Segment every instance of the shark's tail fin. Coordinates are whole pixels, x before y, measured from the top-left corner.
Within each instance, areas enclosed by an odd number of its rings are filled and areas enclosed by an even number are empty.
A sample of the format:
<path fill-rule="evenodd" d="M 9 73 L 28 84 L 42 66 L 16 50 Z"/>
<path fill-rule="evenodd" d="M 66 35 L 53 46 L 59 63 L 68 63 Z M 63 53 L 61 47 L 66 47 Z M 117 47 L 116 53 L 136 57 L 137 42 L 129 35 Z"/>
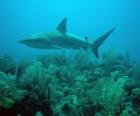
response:
<path fill-rule="evenodd" d="M 107 32 L 103 35 L 97 39 L 93 42 L 92 47 L 91 47 L 93 52 L 97 59 L 99 57 L 98 53 L 98 49 L 100 46 L 107 38 L 114 30 L 116 28 L 112 28 L 111 30 Z"/>

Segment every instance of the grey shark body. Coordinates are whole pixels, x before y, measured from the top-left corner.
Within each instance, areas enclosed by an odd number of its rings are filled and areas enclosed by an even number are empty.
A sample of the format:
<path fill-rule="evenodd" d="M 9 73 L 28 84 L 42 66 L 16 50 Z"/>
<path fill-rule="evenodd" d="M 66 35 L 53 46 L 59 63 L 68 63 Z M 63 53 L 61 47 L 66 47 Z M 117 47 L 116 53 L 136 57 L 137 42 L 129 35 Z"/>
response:
<path fill-rule="evenodd" d="M 40 33 L 34 35 L 27 39 L 21 40 L 19 42 L 26 45 L 30 47 L 44 49 L 59 49 L 63 48 L 74 49 L 78 49 L 82 48 L 86 50 L 87 48 L 91 48 L 95 56 L 98 58 L 98 49 L 99 47 L 104 41 L 114 30 L 114 28 L 109 31 L 94 41 L 93 43 L 88 41 L 87 38 L 83 38 L 67 32 L 66 27 L 67 20 L 65 17 L 60 23 L 56 29 L 56 30 L 52 32 Z"/>

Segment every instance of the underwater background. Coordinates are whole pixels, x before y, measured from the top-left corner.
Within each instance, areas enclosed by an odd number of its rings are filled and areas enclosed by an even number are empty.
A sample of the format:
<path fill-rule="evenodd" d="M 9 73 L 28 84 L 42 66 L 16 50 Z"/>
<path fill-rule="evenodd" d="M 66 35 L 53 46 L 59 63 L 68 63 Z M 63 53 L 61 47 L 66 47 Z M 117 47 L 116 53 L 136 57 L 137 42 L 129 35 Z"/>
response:
<path fill-rule="evenodd" d="M 139 39 L 140 37 L 140 22 L 139 24 L 140 16 L 140 10 L 139 6 L 140 2 L 139 0 L 105 0 L 107 1 L 101 0 L 70 0 L 66 1 L 62 0 L 57 1 L 55 0 L 15 0 L 1 0 L 0 3 L 0 36 L 1 40 L 0 45 L 2 50 L 1 53 L 9 52 L 17 56 L 27 54 L 37 54 L 43 51 L 39 50 L 28 48 L 19 44 L 18 41 L 35 33 L 46 32 L 50 30 L 54 30 L 58 24 L 63 18 L 68 17 L 68 22 L 67 27 L 69 32 L 71 32 L 83 37 L 87 36 L 91 42 L 98 38 L 102 34 L 107 31 L 113 27 L 117 27 L 115 31 L 111 37 L 105 42 L 101 48 L 101 51 L 110 49 L 115 49 L 118 53 L 122 53 L 127 50 L 131 53 L 133 58 L 140 59 L 139 53 L 140 49 L 139 45 L 140 43 Z M 47 50 L 44 50 L 43 53 L 47 53 Z"/>
<path fill-rule="evenodd" d="M 0 0 L 0 115 L 3 116 L 9 115 L 14 116 L 91 116 L 140 116 L 140 34 L 140 0 Z M 84 51 L 83 49 L 75 50 L 70 50 L 66 49 L 56 50 L 38 49 L 30 48 L 19 43 L 19 41 L 28 37 L 35 33 L 46 32 L 51 30 L 55 30 L 59 23 L 64 18 L 68 18 L 67 31 L 83 37 L 88 37 L 91 42 L 95 40 L 110 29 L 114 27 L 116 28 L 109 38 L 103 43 L 99 49 L 99 59 L 96 59 L 90 50 Z"/>

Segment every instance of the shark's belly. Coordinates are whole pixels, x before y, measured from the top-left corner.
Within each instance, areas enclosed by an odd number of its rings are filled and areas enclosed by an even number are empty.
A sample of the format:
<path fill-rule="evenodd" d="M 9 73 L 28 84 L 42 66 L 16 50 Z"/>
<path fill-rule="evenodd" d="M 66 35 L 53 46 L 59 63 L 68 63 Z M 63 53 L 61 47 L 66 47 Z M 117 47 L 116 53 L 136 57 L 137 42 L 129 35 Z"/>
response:
<path fill-rule="evenodd" d="M 72 37 L 67 36 L 63 35 L 65 36 L 59 36 L 55 38 L 54 37 L 52 43 L 56 45 L 57 46 L 64 48 L 68 48 L 77 49 L 82 48 L 89 47 L 90 43 L 89 43 L 85 41 L 83 41 L 79 39 Z"/>

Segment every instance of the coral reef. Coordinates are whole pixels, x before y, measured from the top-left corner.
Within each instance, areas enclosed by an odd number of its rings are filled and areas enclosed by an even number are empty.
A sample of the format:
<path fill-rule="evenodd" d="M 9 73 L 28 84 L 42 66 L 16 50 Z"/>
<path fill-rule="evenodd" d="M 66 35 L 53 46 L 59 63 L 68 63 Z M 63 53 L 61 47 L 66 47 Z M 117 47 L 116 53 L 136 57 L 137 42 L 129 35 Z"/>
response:
<path fill-rule="evenodd" d="M 9 55 L 5 55 L 0 58 L 0 115 L 6 115 L 19 116 L 17 115 L 26 116 L 136 116 L 140 115 L 140 79 L 139 81 L 140 73 L 140 66 L 138 62 L 132 62 L 129 57 L 129 53 L 127 52 L 123 55 L 118 55 L 112 50 L 104 54 L 101 61 L 94 58 L 90 50 L 85 51 L 81 49 L 80 50 L 72 52 L 72 54 L 62 53 L 56 53 L 44 55 L 40 55 L 33 59 L 28 58 L 30 57 L 25 57 L 16 62 L 14 58 Z"/>

